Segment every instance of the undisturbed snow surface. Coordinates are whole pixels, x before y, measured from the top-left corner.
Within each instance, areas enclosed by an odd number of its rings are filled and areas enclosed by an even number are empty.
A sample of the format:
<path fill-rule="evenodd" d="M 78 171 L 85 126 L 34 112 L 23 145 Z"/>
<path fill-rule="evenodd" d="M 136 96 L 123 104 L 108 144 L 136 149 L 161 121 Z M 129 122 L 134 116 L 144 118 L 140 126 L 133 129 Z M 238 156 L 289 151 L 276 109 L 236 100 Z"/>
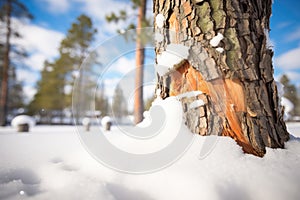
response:
<path fill-rule="evenodd" d="M 213 139 L 213 137 L 202 137 L 198 136 L 191 147 L 179 161 L 167 168 L 151 174 L 137 175 L 123 174 L 104 167 L 92 158 L 81 145 L 74 127 L 68 126 L 55 127 L 45 126 L 33 127 L 30 133 L 17 133 L 13 128 L 0 128 L 0 199 L 9 199 L 14 200 L 18 199 L 43 200 L 57 199 L 72 200 L 82 199 L 113 200 L 163 200 L 170 199 L 175 200 L 190 199 L 246 199 L 265 200 L 269 199 L 278 200 L 287 199 L 291 200 L 300 198 L 300 139 L 295 136 L 300 136 L 300 124 L 289 124 L 288 128 L 292 135 L 290 141 L 286 143 L 286 149 L 267 149 L 267 153 L 263 159 L 250 155 L 243 154 L 240 147 L 231 139 L 226 137 L 220 137 L 214 149 L 205 159 L 199 159 L 199 152 L 205 140 Z M 113 127 L 111 134 L 119 134 L 117 128 Z"/>

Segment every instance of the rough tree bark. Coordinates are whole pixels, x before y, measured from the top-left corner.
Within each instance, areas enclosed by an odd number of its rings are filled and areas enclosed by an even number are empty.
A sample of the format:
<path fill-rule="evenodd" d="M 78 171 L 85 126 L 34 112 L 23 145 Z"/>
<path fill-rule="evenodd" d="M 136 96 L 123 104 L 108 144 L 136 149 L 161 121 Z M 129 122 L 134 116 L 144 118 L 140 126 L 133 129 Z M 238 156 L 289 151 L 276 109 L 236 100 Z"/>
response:
<path fill-rule="evenodd" d="M 7 1 L 5 10 L 6 12 L 5 17 L 6 29 L 5 46 L 3 60 L 3 67 L 1 85 L 0 104 L 0 125 L 5 127 L 6 123 L 7 108 L 8 90 L 8 74 L 10 62 L 9 57 L 10 47 L 11 27 L 11 16 L 12 8 L 11 1 Z"/>
<path fill-rule="evenodd" d="M 162 14 L 165 19 L 163 29 L 155 25 L 155 31 L 164 35 L 164 41 L 156 43 L 156 54 L 158 55 L 165 51 L 168 44 L 173 43 L 189 46 L 189 55 L 187 59 L 177 65 L 174 71 L 158 77 L 157 90 L 162 98 L 176 95 L 191 91 L 199 91 L 203 93 L 192 97 L 181 98 L 184 110 L 184 117 L 187 125 L 192 132 L 202 135 L 218 135 L 229 136 L 235 139 L 245 152 L 260 156 L 265 154 L 265 147 L 282 148 L 289 137 L 283 118 L 283 111 L 278 98 L 276 84 L 273 77 L 272 57 L 273 53 L 267 46 L 267 34 L 269 30 L 269 20 L 271 13 L 272 0 L 161 0 L 154 0 L 154 15 Z M 218 34 L 222 34 L 224 37 L 217 47 L 209 42 Z M 189 109 L 194 100 L 202 100 L 204 104 L 195 108 Z M 170 30 L 177 33 L 176 37 L 171 36 Z M 194 38 L 192 42 L 187 38 Z"/>
<path fill-rule="evenodd" d="M 136 66 L 135 85 L 136 87 L 134 97 L 134 116 L 135 124 L 137 124 L 143 120 L 144 103 L 143 102 L 143 75 L 144 55 L 144 50 L 141 38 L 138 36 L 141 35 L 141 28 L 143 28 L 143 23 L 145 22 L 146 10 L 146 0 L 140 0 L 140 2 L 138 14 L 137 33 L 136 50 Z"/>

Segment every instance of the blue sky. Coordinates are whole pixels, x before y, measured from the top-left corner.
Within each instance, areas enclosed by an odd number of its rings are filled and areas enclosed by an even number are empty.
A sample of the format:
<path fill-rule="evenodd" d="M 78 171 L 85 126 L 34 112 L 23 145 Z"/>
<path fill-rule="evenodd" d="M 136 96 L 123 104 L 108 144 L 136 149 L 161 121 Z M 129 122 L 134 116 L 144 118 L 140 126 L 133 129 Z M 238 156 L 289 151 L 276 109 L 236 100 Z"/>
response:
<path fill-rule="evenodd" d="M 45 59 L 51 60 L 57 56 L 57 50 L 59 43 L 66 33 L 69 28 L 71 23 L 75 21 L 76 17 L 83 13 L 90 16 L 98 30 L 95 45 L 104 41 L 115 34 L 116 29 L 120 28 L 121 24 L 107 24 L 104 16 L 114 10 L 122 9 L 126 9 L 132 14 L 128 1 L 122 0 L 21 0 L 29 9 L 35 18 L 30 24 L 24 25 L 20 25 L 23 37 L 23 41 L 17 41 L 27 48 L 31 56 L 23 62 L 27 65 L 30 66 L 31 70 L 20 69 L 18 73 L 18 78 L 25 83 L 25 91 L 29 97 L 33 95 L 35 91 L 34 86 L 39 77 L 39 71 L 43 68 L 42 64 Z M 274 0 L 273 9 L 273 13 L 271 19 L 271 23 L 270 42 L 275 52 L 274 59 L 275 77 L 278 78 L 282 73 L 286 73 L 295 84 L 300 85 L 300 58 L 300 30 L 300 1 L 296 0 Z M 149 7 L 148 11 L 151 12 L 151 6 L 152 4 L 149 0 Z M 128 59 L 124 61 L 130 63 Z"/>
<path fill-rule="evenodd" d="M 271 19 L 271 29 L 270 36 L 271 40 L 274 45 L 274 57 L 275 77 L 285 72 L 293 81 L 293 82 L 299 86 L 300 82 L 300 62 L 299 58 L 300 54 L 300 11 L 299 13 L 300 6 L 300 2 L 291 0 L 274 0 L 273 9 L 273 13 Z"/>

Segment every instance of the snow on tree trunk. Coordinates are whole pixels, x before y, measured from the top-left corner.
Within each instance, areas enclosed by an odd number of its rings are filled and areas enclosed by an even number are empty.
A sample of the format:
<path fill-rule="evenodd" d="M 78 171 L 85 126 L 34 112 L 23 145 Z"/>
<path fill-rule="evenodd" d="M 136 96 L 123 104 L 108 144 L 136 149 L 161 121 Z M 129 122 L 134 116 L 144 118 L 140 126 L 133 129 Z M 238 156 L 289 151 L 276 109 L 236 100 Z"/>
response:
<path fill-rule="evenodd" d="M 176 71 L 158 75 L 157 90 L 162 98 L 179 95 L 192 91 L 196 91 L 194 97 L 184 95 L 181 99 L 185 114 L 185 120 L 187 125 L 193 133 L 204 135 L 218 135 L 229 136 L 235 139 L 245 152 L 260 156 L 265 154 L 265 147 L 282 148 L 289 137 L 283 118 L 282 108 L 279 104 L 276 85 L 273 76 L 272 58 L 273 54 L 272 50 L 268 49 L 266 34 L 269 30 L 269 22 L 272 0 L 242 0 L 181 0 L 154 0 L 154 10 L 156 18 L 155 27 L 157 33 L 163 34 L 164 40 L 156 43 L 156 53 L 158 59 L 171 43 L 182 44 L 189 47 L 189 57 L 176 65 Z M 170 31 L 176 32 L 175 38 Z M 192 44 L 187 38 L 193 38 Z"/>

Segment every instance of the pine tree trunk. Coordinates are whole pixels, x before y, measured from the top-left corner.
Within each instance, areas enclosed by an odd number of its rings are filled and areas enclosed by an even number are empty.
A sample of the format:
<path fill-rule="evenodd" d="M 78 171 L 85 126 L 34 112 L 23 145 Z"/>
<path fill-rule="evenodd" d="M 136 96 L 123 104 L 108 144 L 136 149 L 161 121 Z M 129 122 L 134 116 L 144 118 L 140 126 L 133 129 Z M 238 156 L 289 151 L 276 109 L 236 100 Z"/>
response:
<path fill-rule="evenodd" d="M 5 18 L 6 22 L 6 37 L 4 53 L 3 60 L 3 69 L 2 73 L 3 73 L 2 77 L 1 86 L 0 105 L 0 124 L 1 126 L 5 126 L 6 124 L 7 106 L 8 92 L 8 72 L 10 63 L 9 58 L 10 46 L 11 26 L 11 2 L 12 1 L 8 0 L 6 4 L 6 14 Z"/>
<path fill-rule="evenodd" d="M 289 136 L 282 116 L 283 112 L 278 99 L 276 84 L 273 77 L 272 57 L 273 53 L 267 46 L 267 39 L 266 34 L 269 30 L 269 20 L 271 13 L 272 0 L 163 0 L 154 0 L 154 15 L 162 14 L 165 18 L 163 30 L 156 25 L 156 31 L 164 35 L 165 40 L 156 44 L 156 55 L 161 54 L 169 43 L 189 45 L 189 58 L 178 64 L 175 71 L 159 76 L 157 87 L 162 98 L 174 96 L 191 91 L 202 91 L 194 97 L 181 98 L 184 110 L 184 117 L 187 125 L 192 132 L 203 135 L 218 135 L 229 136 L 235 139 L 245 152 L 260 156 L 265 154 L 265 147 L 284 148 L 284 142 L 288 140 Z M 217 46 L 210 43 L 218 33 L 225 36 Z M 202 100 L 204 104 L 190 110 L 191 103 L 198 100 Z M 168 29 L 177 33 L 177 37 L 171 37 L 169 31 L 164 29 Z M 193 44 L 187 44 L 188 37 L 193 38 Z"/>
<path fill-rule="evenodd" d="M 135 88 L 134 105 L 134 109 L 135 125 L 143 120 L 144 103 L 143 102 L 143 75 L 144 55 L 144 50 L 141 38 L 138 36 L 141 35 L 141 29 L 143 26 L 143 22 L 145 21 L 146 9 L 146 0 L 140 0 L 140 2 L 138 14 L 137 35 L 136 48 L 136 67 L 135 84 Z"/>

